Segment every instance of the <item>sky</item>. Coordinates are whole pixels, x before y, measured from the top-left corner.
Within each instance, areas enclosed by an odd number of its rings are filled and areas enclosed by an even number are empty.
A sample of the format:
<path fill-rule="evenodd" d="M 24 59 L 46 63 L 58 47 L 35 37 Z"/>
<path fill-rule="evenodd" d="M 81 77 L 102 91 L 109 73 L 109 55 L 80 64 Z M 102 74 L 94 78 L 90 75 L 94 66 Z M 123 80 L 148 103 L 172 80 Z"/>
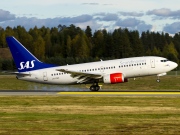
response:
<path fill-rule="evenodd" d="M 168 33 L 173 35 L 174 34 L 180 32 L 180 0 L 117 0 L 28 0 L 30 1 L 22 0 L 3 0 L 0 4 L 0 27 L 6 28 L 7 26 L 14 27 L 19 25 L 23 26 L 28 30 L 36 26 L 40 28 L 43 26 L 51 28 L 52 27 L 57 27 L 59 24 L 68 26 L 72 24 L 85 30 L 87 26 L 91 27 L 92 31 L 103 29 L 106 29 L 110 32 L 117 28 L 127 28 L 130 30 L 138 30 L 140 33 L 147 30 L 151 31 Z"/>

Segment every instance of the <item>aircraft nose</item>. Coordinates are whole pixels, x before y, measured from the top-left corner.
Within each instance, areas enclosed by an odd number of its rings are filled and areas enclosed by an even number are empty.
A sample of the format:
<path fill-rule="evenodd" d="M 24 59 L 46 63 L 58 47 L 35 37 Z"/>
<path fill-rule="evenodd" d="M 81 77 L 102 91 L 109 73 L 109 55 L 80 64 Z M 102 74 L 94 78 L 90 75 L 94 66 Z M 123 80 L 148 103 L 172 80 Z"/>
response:
<path fill-rule="evenodd" d="M 171 64 L 173 68 L 173 69 L 177 67 L 179 65 L 177 63 L 173 62 L 171 63 L 173 64 Z"/>

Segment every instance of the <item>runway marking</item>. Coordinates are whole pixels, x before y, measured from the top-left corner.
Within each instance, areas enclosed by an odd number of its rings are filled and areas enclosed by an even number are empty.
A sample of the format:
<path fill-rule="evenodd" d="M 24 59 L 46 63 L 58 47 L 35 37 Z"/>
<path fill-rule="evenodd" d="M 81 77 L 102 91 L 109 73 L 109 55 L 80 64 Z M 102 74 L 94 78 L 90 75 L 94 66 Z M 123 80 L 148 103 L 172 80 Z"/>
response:
<path fill-rule="evenodd" d="M 58 92 L 58 94 L 65 95 L 180 95 L 180 92 Z"/>

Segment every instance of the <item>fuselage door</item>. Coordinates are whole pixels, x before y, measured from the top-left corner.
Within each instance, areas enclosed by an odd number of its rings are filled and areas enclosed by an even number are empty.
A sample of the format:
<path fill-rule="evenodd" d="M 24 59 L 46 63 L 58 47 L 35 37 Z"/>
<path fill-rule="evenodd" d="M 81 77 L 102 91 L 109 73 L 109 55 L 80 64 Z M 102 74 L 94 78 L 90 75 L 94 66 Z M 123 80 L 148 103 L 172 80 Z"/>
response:
<path fill-rule="evenodd" d="M 155 59 L 151 59 L 150 61 L 151 65 L 151 68 L 155 68 Z"/>
<path fill-rule="evenodd" d="M 43 79 L 44 81 L 48 81 L 47 72 L 43 72 Z"/>

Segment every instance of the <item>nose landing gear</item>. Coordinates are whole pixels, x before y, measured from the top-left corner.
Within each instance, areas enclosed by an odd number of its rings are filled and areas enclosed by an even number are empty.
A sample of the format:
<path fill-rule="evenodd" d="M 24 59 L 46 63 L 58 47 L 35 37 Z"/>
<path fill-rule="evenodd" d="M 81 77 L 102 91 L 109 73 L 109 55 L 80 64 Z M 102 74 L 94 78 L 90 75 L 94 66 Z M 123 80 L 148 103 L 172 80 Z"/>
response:
<path fill-rule="evenodd" d="M 157 75 L 157 80 L 156 80 L 159 84 L 160 80 L 159 75 L 158 77 Z"/>
<path fill-rule="evenodd" d="M 160 81 L 160 79 L 155 80 L 159 83 Z"/>
<path fill-rule="evenodd" d="M 160 80 L 159 78 L 161 77 L 159 76 L 163 76 L 167 74 L 168 73 L 162 73 L 157 75 L 157 80 L 156 80 L 159 84 Z"/>

